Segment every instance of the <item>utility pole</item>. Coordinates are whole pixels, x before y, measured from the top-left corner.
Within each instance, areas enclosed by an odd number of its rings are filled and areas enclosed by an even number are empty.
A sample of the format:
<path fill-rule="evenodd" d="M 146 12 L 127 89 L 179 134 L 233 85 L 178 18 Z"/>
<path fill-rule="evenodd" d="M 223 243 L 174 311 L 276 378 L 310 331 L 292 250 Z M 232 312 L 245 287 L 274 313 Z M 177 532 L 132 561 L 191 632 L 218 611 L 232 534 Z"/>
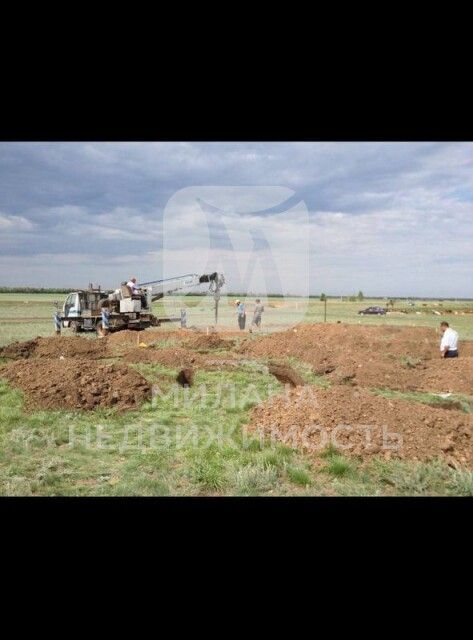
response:
<path fill-rule="evenodd" d="M 218 308 L 220 296 L 220 292 L 219 291 L 215 291 L 214 295 L 215 305 L 214 310 L 215 308 L 215 324 L 219 323 L 218 322 Z"/>

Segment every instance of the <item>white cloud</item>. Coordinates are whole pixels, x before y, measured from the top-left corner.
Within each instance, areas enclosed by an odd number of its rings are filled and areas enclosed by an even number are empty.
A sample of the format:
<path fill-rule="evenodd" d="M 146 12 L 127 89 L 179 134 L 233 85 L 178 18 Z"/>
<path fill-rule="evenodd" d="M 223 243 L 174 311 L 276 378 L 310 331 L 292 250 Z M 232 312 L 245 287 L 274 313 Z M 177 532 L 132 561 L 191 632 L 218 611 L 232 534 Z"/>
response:
<path fill-rule="evenodd" d="M 311 290 L 346 294 L 361 288 L 367 293 L 435 295 L 471 295 L 471 247 L 473 236 L 473 145 L 469 143 L 22 143 L 1 143 L 0 148 L 0 241 L 2 273 L 0 284 L 30 283 L 33 277 L 45 286 L 73 283 L 76 287 L 93 279 L 111 286 L 131 271 L 144 279 L 159 278 L 163 255 L 159 247 L 167 233 L 171 233 L 166 244 L 170 264 L 192 271 L 208 241 L 207 228 L 201 225 L 192 210 L 182 210 L 175 224 L 163 229 L 162 214 L 169 197 L 182 188 L 195 185 L 280 186 L 295 190 L 307 204 L 311 221 L 310 230 L 294 215 L 263 217 L 248 214 L 243 217 L 233 217 L 228 205 L 224 220 L 242 268 L 249 248 L 246 231 L 263 231 L 296 281 L 304 276 L 297 271 L 297 256 L 311 232 Z"/>
<path fill-rule="evenodd" d="M 4 214 L 0 212 L 0 233 L 11 232 L 32 231 L 34 228 L 34 224 L 29 220 L 21 216 Z"/>

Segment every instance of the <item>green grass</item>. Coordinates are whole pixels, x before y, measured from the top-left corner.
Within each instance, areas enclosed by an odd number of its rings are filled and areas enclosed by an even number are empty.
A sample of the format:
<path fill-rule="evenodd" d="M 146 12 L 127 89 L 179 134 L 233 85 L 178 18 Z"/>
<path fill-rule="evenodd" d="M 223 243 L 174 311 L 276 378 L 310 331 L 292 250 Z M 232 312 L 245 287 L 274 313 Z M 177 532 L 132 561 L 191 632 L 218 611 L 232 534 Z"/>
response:
<path fill-rule="evenodd" d="M 298 485 L 307 486 L 312 485 L 312 479 L 310 473 L 306 469 L 298 467 L 288 466 L 286 470 L 289 478 L 292 482 Z"/>
<path fill-rule="evenodd" d="M 463 394 L 452 394 L 447 397 L 443 397 L 439 394 L 426 392 L 416 392 L 412 391 L 404 392 L 387 389 L 371 389 L 372 392 L 388 399 L 401 399 L 428 405 L 446 408 L 458 409 L 466 413 L 473 413 L 473 397 Z"/>
<path fill-rule="evenodd" d="M 322 453 L 321 456 L 324 460 L 325 464 L 320 471 L 336 478 L 352 477 L 352 478 L 356 476 L 357 471 L 355 462 L 351 459 L 339 454 L 336 448 L 335 448 L 331 442 Z"/>
<path fill-rule="evenodd" d="M 454 495 L 463 496 L 473 497 L 473 474 L 471 471 L 463 470 L 455 470 L 451 475 L 449 479 L 448 485 L 451 491 Z"/>
<path fill-rule="evenodd" d="M 271 447 L 251 436 L 246 436 L 241 427 L 248 422 L 250 407 L 266 398 L 268 389 L 275 393 L 282 388 L 271 376 L 255 372 L 228 372 L 223 383 L 221 372 L 197 371 L 195 386 L 189 390 L 173 387 L 174 370 L 157 365 L 136 365 L 150 379 L 164 380 L 163 393 L 155 403 L 149 402 L 138 411 L 121 414 L 111 411 L 83 412 L 48 412 L 24 413 L 22 394 L 9 388 L 6 383 L 0 382 L 0 493 L 6 495 L 227 495 L 264 494 L 268 491 L 290 493 L 294 482 L 286 474 L 286 462 L 294 459 L 296 467 L 301 466 L 300 455 L 284 446 Z"/>
<path fill-rule="evenodd" d="M 397 495 L 435 495 L 444 493 L 445 489 L 448 493 L 453 488 L 452 481 L 455 476 L 454 472 L 446 465 L 439 462 L 413 465 L 400 461 L 395 461 L 385 462 L 377 461 L 375 464 L 375 470 L 381 482 L 392 487 Z"/>
<path fill-rule="evenodd" d="M 367 495 L 473 495 L 473 474 L 465 470 L 453 470 L 439 462 L 420 464 L 376 459 L 363 465 L 357 459 L 344 457 L 331 446 L 320 455 L 321 464 L 315 465 L 315 460 L 282 444 L 273 446 L 243 430 L 250 416 L 244 396 L 233 403 L 232 395 L 222 396 L 219 387 L 222 383 L 220 372 L 197 372 L 198 383 L 207 386 L 206 395 L 187 398 L 188 404 L 169 393 L 154 404 L 149 402 L 138 411 L 122 414 L 110 411 L 86 412 L 46 412 L 24 413 L 22 394 L 0 381 L 0 495 L 78 495 L 114 496 L 219 495 L 259 496 L 294 495 L 362 496 Z M 264 397 L 269 379 L 261 374 L 237 371 L 225 373 L 225 384 L 230 382 L 245 393 L 246 385 L 252 385 Z M 171 384 L 174 372 L 158 366 L 159 377 L 168 375 Z M 222 403 L 215 402 L 220 393 Z M 148 370 L 150 377 L 158 373 Z"/>
<path fill-rule="evenodd" d="M 441 320 L 447 320 L 458 330 L 461 339 L 469 340 L 473 339 L 473 314 L 463 314 L 464 310 L 473 310 L 473 302 L 435 302 L 423 303 L 418 301 L 415 307 L 411 307 L 404 301 L 397 301 L 394 310 L 408 310 L 406 314 L 379 316 L 358 316 L 358 310 L 373 305 L 386 306 L 387 300 L 380 298 L 368 298 L 361 302 L 350 302 L 344 298 L 327 300 L 327 321 L 366 325 L 413 326 L 426 326 L 437 328 Z M 53 335 L 52 314 L 54 310 L 53 303 L 57 300 L 62 305 L 66 296 L 59 294 L 22 294 L 0 293 L 0 346 L 16 340 L 25 340 L 40 336 Z M 269 298 L 265 306 L 261 332 L 281 329 L 296 322 L 324 322 L 324 304 L 317 299 L 310 299 L 307 304 L 302 299 L 292 298 Z M 186 307 L 188 326 L 204 327 L 214 324 L 213 300 L 211 296 L 169 296 L 153 305 L 153 312 L 160 317 L 179 317 L 181 308 Z M 223 296 L 219 308 L 219 325 L 237 329 L 237 324 L 234 304 L 235 296 Z M 251 319 L 251 308 L 254 298 L 248 297 L 248 318 Z M 167 330 L 179 327 L 179 323 L 171 323 L 163 326 Z M 257 336 L 246 331 L 242 333 L 246 338 Z M 441 316 L 434 315 L 434 311 L 441 312 Z M 15 318 L 24 322 L 11 322 Z"/>
<path fill-rule="evenodd" d="M 341 456 L 333 456 L 329 461 L 326 467 L 326 472 L 334 476 L 339 477 L 348 475 L 353 472 L 353 466 L 352 462 L 345 458 Z"/>
<path fill-rule="evenodd" d="M 124 496 L 211 495 L 271 496 L 284 495 L 373 495 L 448 495 L 471 496 L 473 492 L 473 473 L 465 470 L 454 470 L 438 462 L 423 464 L 379 459 L 363 464 L 357 459 L 344 457 L 333 448 L 326 449 L 318 460 L 281 444 L 273 446 L 244 429 L 250 419 L 252 407 L 284 388 L 274 377 L 264 372 L 263 362 L 249 362 L 234 371 L 197 371 L 194 386 L 189 390 L 175 389 L 174 378 L 178 369 L 155 364 L 132 365 L 161 390 L 159 396 L 136 411 L 120 414 L 112 410 L 89 412 L 67 411 L 24 412 L 22 395 L 0 380 L 0 495 Z M 0 344 L 52 334 L 52 303 L 56 295 L 32 294 L 25 305 L 25 294 L 0 294 Z M 358 319 L 356 310 L 377 301 L 367 300 L 362 303 L 328 302 L 328 320 L 368 324 L 413 325 L 439 326 L 440 316 L 394 316 Z M 464 412 L 473 410 L 473 398 L 459 394 L 444 399 L 434 394 L 395 392 L 378 388 L 374 392 L 389 397 L 430 404 L 458 403 Z M 285 308 L 267 307 L 262 328 L 280 328 L 295 319 L 295 299 Z M 199 299 L 188 311 L 188 324 L 202 324 L 212 319 L 210 300 Z M 292 358 L 284 358 L 309 384 L 328 385 L 323 376 L 316 376 L 310 367 Z M 447 317 L 464 338 L 473 338 L 473 315 Z M 322 320 L 323 303 L 311 301 L 305 320 L 314 322 Z M 236 324 L 233 307 L 222 305 L 222 321 L 230 326 Z M 6 318 L 35 318 L 43 314 L 46 320 L 21 323 L 5 322 Z M 171 336 L 156 342 L 156 348 L 176 345 Z M 253 340 L 258 338 L 245 332 L 242 336 Z M 157 329 L 152 334 L 153 342 L 159 334 Z"/>

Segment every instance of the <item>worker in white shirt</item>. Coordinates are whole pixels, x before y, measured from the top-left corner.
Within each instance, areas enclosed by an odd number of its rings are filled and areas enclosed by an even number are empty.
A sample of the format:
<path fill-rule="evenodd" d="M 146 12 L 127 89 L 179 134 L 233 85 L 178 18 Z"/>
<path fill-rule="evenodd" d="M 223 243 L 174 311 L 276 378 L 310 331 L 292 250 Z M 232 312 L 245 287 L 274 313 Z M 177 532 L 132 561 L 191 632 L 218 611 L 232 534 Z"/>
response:
<path fill-rule="evenodd" d="M 440 346 L 441 358 L 447 358 L 458 357 L 458 332 L 449 327 L 448 322 L 443 321 L 440 326 L 440 329 L 443 335 L 441 341 Z"/>
<path fill-rule="evenodd" d="M 147 306 L 146 296 L 143 292 L 137 285 L 137 281 L 136 277 L 132 277 L 127 283 L 127 286 L 130 288 L 132 295 L 140 295 L 141 299 L 142 309 L 145 309 Z"/>
<path fill-rule="evenodd" d="M 132 295 L 135 295 L 140 293 L 139 288 L 136 283 L 137 281 L 136 277 L 132 277 L 127 283 L 127 286 L 130 288 Z"/>

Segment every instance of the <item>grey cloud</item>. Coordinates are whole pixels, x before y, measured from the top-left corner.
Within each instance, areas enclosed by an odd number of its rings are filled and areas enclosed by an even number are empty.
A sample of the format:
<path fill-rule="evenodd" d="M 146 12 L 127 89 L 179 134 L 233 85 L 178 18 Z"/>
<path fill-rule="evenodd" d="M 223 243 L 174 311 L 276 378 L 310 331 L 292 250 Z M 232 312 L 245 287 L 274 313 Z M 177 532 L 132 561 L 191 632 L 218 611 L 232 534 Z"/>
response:
<path fill-rule="evenodd" d="M 316 237 L 316 270 L 312 274 L 314 290 L 351 288 L 376 289 L 389 286 L 392 295 L 414 288 L 420 296 L 426 288 L 444 296 L 454 287 L 457 295 L 470 295 L 470 279 L 465 268 L 473 233 L 473 145 L 469 143 L 51 143 L 0 143 L 0 250 L 2 269 L 0 284 L 40 284 L 47 285 L 77 283 L 78 273 L 89 281 L 97 270 L 112 284 L 123 256 L 124 268 L 138 271 L 141 265 L 151 279 L 159 276 L 159 257 L 162 246 L 162 215 L 169 198 L 180 189 L 191 186 L 281 186 L 291 188 L 310 210 L 311 238 Z M 189 249 L 201 247 L 206 235 L 189 221 L 168 246 Z M 285 237 L 297 253 L 298 221 L 286 219 Z M 60 275 L 52 257 L 80 255 L 84 260 L 64 260 Z M 215 246 L 225 247 L 225 234 L 215 226 Z M 248 217 L 245 224 L 257 230 L 258 216 Z M 277 212 L 266 212 L 267 216 L 277 225 Z M 383 252 L 386 265 L 378 265 Z"/>

